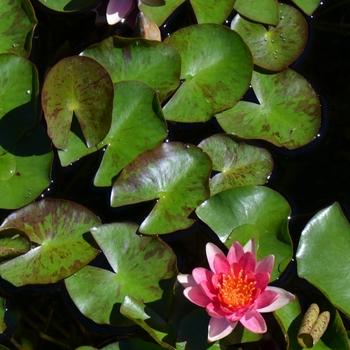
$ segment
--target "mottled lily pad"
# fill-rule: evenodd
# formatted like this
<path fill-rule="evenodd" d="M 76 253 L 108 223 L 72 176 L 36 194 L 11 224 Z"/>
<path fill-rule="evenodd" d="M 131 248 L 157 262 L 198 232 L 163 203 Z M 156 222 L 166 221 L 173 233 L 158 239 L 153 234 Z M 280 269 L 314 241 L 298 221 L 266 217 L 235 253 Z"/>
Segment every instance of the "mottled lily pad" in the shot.
<path fill-rule="evenodd" d="M 22 254 L 26 253 L 30 249 L 31 245 L 30 241 L 24 232 L 15 228 L 0 228 L 0 260 L 10 259 Z"/>

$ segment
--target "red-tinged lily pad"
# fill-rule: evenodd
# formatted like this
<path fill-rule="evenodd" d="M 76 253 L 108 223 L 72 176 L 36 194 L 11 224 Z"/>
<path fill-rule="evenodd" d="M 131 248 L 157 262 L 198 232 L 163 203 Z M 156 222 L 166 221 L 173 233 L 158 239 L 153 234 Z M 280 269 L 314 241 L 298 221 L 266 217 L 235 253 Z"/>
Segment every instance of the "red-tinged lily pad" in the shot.
<path fill-rule="evenodd" d="M 6 228 L 0 229 L 0 260 L 10 259 L 25 253 L 31 248 L 31 243 L 26 234 L 22 231 L 15 228 Z"/>
<path fill-rule="evenodd" d="M 37 23 L 34 10 L 29 0 L 1 0 L 0 3 L 1 10 L 0 19 L 0 53 L 11 53 L 25 57 L 28 57 L 30 53 L 32 44 L 32 40 L 34 29 Z M 1 76 L 3 78 L 2 73 Z"/>
<path fill-rule="evenodd" d="M 233 107 L 241 98 L 249 87 L 252 71 L 252 59 L 250 51 L 245 43 L 237 33 L 223 26 L 215 24 L 203 24 L 182 28 L 166 39 L 167 43 L 179 51 L 182 61 L 181 74 L 182 84 L 163 109 L 164 115 L 167 120 L 178 122 L 203 122 L 209 120 L 215 113 Z"/>
<path fill-rule="evenodd" d="M 234 4 L 234 9 L 242 16 L 253 21 L 273 25 L 277 25 L 279 21 L 279 5 L 277 0 L 258 0 L 260 1 L 252 0 L 236 0 Z"/>
<path fill-rule="evenodd" d="M 331 206 L 318 212 L 309 222 L 304 229 L 301 235 L 296 257 L 299 276 L 306 279 L 322 291 L 325 296 L 330 300 L 332 304 L 347 315 L 350 316 L 350 292 L 348 287 L 350 284 L 350 276 L 347 271 L 350 264 L 350 225 L 337 202 Z"/>
<path fill-rule="evenodd" d="M 111 127 L 105 139 L 96 147 L 89 149 L 82 140 L 77 133 L 71 133 L 69 142 L 70 146 L 67 151 L 58 151 L 62 166 L 66 166 L 78 159 L 101 148 L 106 146 L 102 161 L 94 179 L 95 186 L 111 186 L 113 178 L 128 164 L 138 155 L 159 145 L 167 135 L 167 130 L 166 125 L 156 93 L 149 87 L 141 82 L 133 81 L 125 81 L 114 84 L 114 98 L 112 120 Z"/>
<path fill-rule="evenodd" d="M 116 207 L 157 199 L 159 199 L 151 212 L 142 223 L 139 231 L 146 234 L 164 234 L 187 228 L 196 221 L 188 216 L 204 201 L 209 197 L 209 176 L 212 165 L 210 158 L 198 147 L 177 142 L 171 143 L 164 143 L 151 151 L 147 151 L 135 158 L 133 162 L 125 167 L 113 185 L 111 197 L 111 206 Z"/>
<path fill-rule="evenodd" d="M 311 16 L 316 9 L 317 9 L 320 4 L 320 0 L 292 0 L 304 13 L 310 16 Z"/>
<path fill-rule="evenodd" d="M 191 4 L 195 14 L 198 23 L 213 23 L 222 24 L 232 11 L 233 10 L 233 6 L 237 0 L 219 0 L 212 2 L 205 0 L 190 0 Z"/>
<path fill-rule="evenodd" d="M 32 243 L 32 249 L 25 254 L 19 256 L 0 265 L 0 271 L 1 277 L 16 286 L 22 286 L 28 284 L 45 284 L 57 282 L 73 274 L 86 265 L 97 256 L 98 252 L 85 240 L 84 236 L 91 227 L 99 225 L 101 221 L 93 213 L 86 208 L 76 203 L 58 199 L 46 199 L 32 203 L 8 216 L 0 228 L 11 228 L 21 230 L 28 236 Z"/>
<path fill-rule="evenodd" d="M 100 43 L 89 47 L 83 51 L 82 55 L 90 57 L 94 59 L 104 66 L 109 73 L 114 83 L 126 80 L 135 80 L 140 81 L 148 85 L 157 92 L 161 101 L 170 91 L 172 91 L 177 88 L 179 84 L 181 62 L 179 53 L 172 47 L 160 42 L 137 38 L 125 38 L 114 36 L 106 39 Z"/>
<path fill-rule="evenodd" d="M 130 223 L 115 223 L 104 225 L 91 229 L 91 233 L 105 255 L 113 271 L 89 266 L 85 267 L 75 274 L 65 280 L 66 287 L 70 296 L 77 307 L 84 315 L 101 324 L 108 324 L 120 327 L 135 324 L 120 313 L 119 309 L 126 295 L 146 303 L 152 303 L 152 309 L 162 317 L 166 318 L 171 304 L 173 284 L 177 272 L 176 267 L 176 257 L 170 248 L 161 240 L 157 237 L 137 236 L 138 225 Z"/>
<path fill-rule="evenodd" d="M 75 0 L 77 1 L 71 0 L 37 0 L 44 6 L 56 11 L 63 12 L 70 12 L 82 10 L 86 8 L 90 7 L 99 3 L 99 0 Z"/>
<path fill-rule="evenodd" d="M 231 28 L 239 33 L 248 45 L 252 53 L 254 64 L 265 69 L 272 71 L 280 71 L 288 66 L 296 60 L 301 54 L 307 42 L 308 36 L 308 25 L 303 15 L 296 9 L 285 4 L 278 4 L 279 21 L 276 26 L 269 26 L 267 30 L 264 25 L 249 20 L 237 15 L 231 23 Z"/>
<path fill-rule="evenodd" d="M 217 120 L 225 132 L 237 135 L 242 138 L 266 140 L 280 147 L 284 146 L 289 149 L 294 149 L 302 146 L 310 142 L 316 135 L 319 129 L 321 120 L 321 112 L 320 103 L 317 95 L 309 83 L 300 75 L 291 69 L 287 69 L 275 74 L 267 74 L 259 73 L 254 71 L 252 81 L 252 86 L 259 102 L 258 104 L 245 101 L 241 101 L 233 108 L 216 115 Z"/>
<path fill-rule="evenodd" d="M 111 124 L 113 101 L 113 83 L 107 71 L 97 62 L 91 58 L 78 56 L 73 56 L 61 60 L 50 70 L 45 80 L 42 93 L 42 104 L 48 129 L 48 133 L 54 145 L 59 149 L 66 150 L 69 146 L 69 138 L 73 114 L 77 119 L 86 143 L 89 148 L 96 146 L 107 134 Z"/>
<path fill-rule="evenodd" d="M 252 236 L 256 239 L 258 247 L 257 254 L 259 260 L 270 254 L 275 255 L 275 264 L 270 278 L 274 280 L 281 274 L 288 264 L 292 256 L 292 243 L 288 231 L 288 218 L 290 214 L 290 207 L 286 200 L 278 193 L 266 187 L 258 186 L 247 186 L 245 187 L 239 187 L 221 192 L 215 195 L 210 198 L 197 208 L 196 213 L 198 217 L 210 227 L 211 227 L 225 245 L 230 248 L 233 242 L 238 241 L 244 246 Z"/>
<path fill-rule="evenodd" d="M 273 168 L 273 161 L 271 155 L 267 150 L 246 144 L 242 142 L 238 143 L 233 138 L 228 135 L 220 134 L 216 134 L 202 141 L 198 146 L 204 150 L 210 157 L 213 163 L 213 171 L 220 172 L 210 179 L 210 186 L 211 196 L 215 194 L 238 186 L 257 185 L 261 185 L 265 183 Z"/>

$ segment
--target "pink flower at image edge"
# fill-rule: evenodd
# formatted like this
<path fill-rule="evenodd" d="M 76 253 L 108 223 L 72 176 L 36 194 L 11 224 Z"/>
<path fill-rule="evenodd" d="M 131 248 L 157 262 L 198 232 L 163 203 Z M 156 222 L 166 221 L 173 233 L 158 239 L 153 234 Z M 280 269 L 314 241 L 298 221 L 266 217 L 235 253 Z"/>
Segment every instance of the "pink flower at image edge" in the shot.
<path fill-rule="evenodd" d="M 208 328 L 208 341 L 212 342 L 220 339 L 230 334 L 239 322 L 250 331 L 256 333 L 265 333 L 267 329 L 265 321 L 261 314 L 274 311 L 286 305 L 295 299 L 294 295 L 281 288 L 268 286 L 272 269 L 274 264 L 274 256 L 270 255 L 257 262 L 256 257 L 256 242 L 252 238 L 243 248 L 237 241 L 232 245 L 227 256 L 214 244 L 208 243 L 206 247 L 206 253 L 210 270 L 200 267 L 193 270 L 192 275 L 178 275 L 178 281 L 185 287 L 184 292 L 185 297 L 198 306 L 205 307 L 207 312 L 211 317 Z"/>

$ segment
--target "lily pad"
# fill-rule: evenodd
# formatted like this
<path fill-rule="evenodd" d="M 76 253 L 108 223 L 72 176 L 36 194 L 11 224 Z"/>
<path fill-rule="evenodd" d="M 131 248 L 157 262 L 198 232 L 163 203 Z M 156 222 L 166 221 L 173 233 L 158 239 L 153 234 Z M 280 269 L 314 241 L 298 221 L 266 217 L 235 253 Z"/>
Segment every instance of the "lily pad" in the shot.
<path fill-rule="evenodd" d="M 20 255 L 25 253 L 30 250 L 31 244 L 28 238 L 23 231 L 13 228 L 7 228 L 1 229 L 0 227 L 0 260 L 9 259 L 13 258 Z"/>
<path fill-rule="evenodd" d="M 210 186 L 211 196 L 222 191 L 239 186 L 258 185 L 265 183 L 273 168 L 273 161 L 271 155 L 267 150 L 246 144 L 242 142 L 236 142 L 228 135 L 220 134 L 216 134 L 202 141 L 198 146 L 204 150 L 210 157 L 213 163 L 213 170 L 220 172 L 210 179 Z"/>
<path fill-rule="evenodd" d="M 60 159 L 62 165 L 65 166 L 87 154 L 94 152 L 98 149 L 106 146 L 102 161 L 94 179 L 95 186 L 111 186 L 115 176 L 138 155 L 157 146 L 164 140 L 167 135 L 167 130 L 166 125 L 156 93 L 149 87 L 141 82 L 133 81 L 125 81 L 114 84 L 114 98 L 112 120 L 111 128 L 103 141 L 94 148 L 87 148 L 85 144 L 79 136 L 79 133 L 71 133 L 69 142 L 70 146 L 67 151 L 58 151 Z"/>
<path fill-rule="evenodd" d="M 192 212 L 205 200 L 209 197 L 209 176 L 212 164 L 209 157 L 198 147 L 177 142 L 162 144 L 153 150 L 147 151 L 137 157 L 130 164 L 125 167 L 113 185 L 111 196 L 111 206 L 116 207 L 158 199 L 152 211 L 140 226 L 140 232 L 147 234 L 164 234 L 187 228 L 193 224 L 195 219 L 189 217 Z"/>
<path fill-rule="evenodd" d="M 164 115 L 167 120 L 178 122 L 203 122 L 209 120 L 215 113 L 233 107 L 242 97 L 249 87 L 252 71 L 252 59 L 250 51 L 240 35 L 226 27 L 215 24 L 200 24 L 180 29 L 164 41 L 179 51 L 182 60 L 181 73 L 182 84 L 163 109 Z"/>
<path fill-rule="evenodd" d="M 99 3 L 99 0 L 37 0 L 45 6 L 53 10 L 61 12 L 70 12 L 82 10 L 86 8 L 90 7 Z"/>
<path fill-rule="evenodd" d="M 1 297 L 0 298 L 0 334 L 1 334 L 6 330 L 7 326 L 4 319 L 5 317 L 6 309 L 5 305 L 7 300 Z"/>
<path fill-rule="evenodd" d="M 270 254 L 275 254 L 275 264 L 271 276 L 272 280 L 276 279 L 286 267 L 292 256 L 292 243 L 288 231 L 288 218 L 290 214 L 290 207 L 286 200 L 278 193 L 266 187 L 258 186 L 247 186 L 245 187 L 238 187 L 218 193 L 207 200 L 196 209 L 197 216 L 211 228 L 218 235 L 220 239 L 229 249 L 234 241 L 238 241 L 243 245 L 252 237 L 251 232 L 256 232 L 253 236 L 256 240 L 259 248 L 257 252 L 258 260 Z M 243 233 L 247 231 L 247 236 Z"/>
<path fill-rule="evenodd" d="M 37 23 L 34 10 L 29 0 L 1 0 L 0 3 L 1 10 L 0 19 L 0 53 L 11 53 L 25 57 L 28 57 L 30 54 L 34 29 Z"/>
<path fill-rule="evenodd" d="M 350 317 L 350 294 L 349 289 L 350 277 L 347 272 L 347 267 L 350 263 L 350 258 L 348 253 L 350 250 L 350 226 L 338 203 L 334 203 L 333 205 L 320 211 L 311 219 L 302 232 L 296 256 L 299 276 L 306 279 L 312 284 L 322 291 L 327 298 L 339 309 Z"/>
<path fill-rule="evenodd" d="M 259 73 L 254 71 L 252 81 L 252 86 L 259 102 L 259 104 L 245 101 L 241 101 L 233 108 L 216 115 L 217 120 L 221 126 L 227 133 L 231 133 L 243 138 L 263 139 L 270 142 L 279 147 L 283 146 L 289 149 L 294 149 L 302 146 L 310 142 L 316 135 L 319 129 L 321 120 L 321 115 L 320 102 L 315 92 L 309 83 L 300 75 L 291 69 L 287 69 L 275 74 L 267 74 Z"/>
<path fill-rule="evenodd" d="M 265 69 L 272 71 L 281 71 L 294 62 L 301 54 L 308 40 L 308 26 L 304 17 L 297 9 L 285 4 L 278 4 L 279 20 L 277 26 L 269 26 L 267 30 L 264 25 L 248 20 L 238 15 L 231 21 L 231 28 L 239 33 L 247 44 L 252 52 L 254 64 Z"/>
<path fill-rule="evenodd" d="M 83 314 L 98 323 L 109 324 L 120 327 L 135 324 L 118 312 L 126 295 L 130 296 L 147 304 L 151 303 L 154 310 L 162 317 L 166 317 L 171 303 L 173 282 L 176 274 L 176 258 L 171 249 L 157 237 L 140 236 L 136 234 L 138 226 L 131 223 L 113 223 L 90 229 L 92 234 L 105 255 L 113 271 L 111 271 L 91 266 L 86 266 L 78 272 L 65 280 L 66 287 L 74 303 Z"/>
<path fill-rule="evenodd" d="M 59 149 L 65 150 L 68 148 L 70 129 L 74 113 L 78 121 L 86 143 L 89 148 L 96 146 L 107 134 L 111 124 L 113 100 L 113 83 L 107 71 L 97 62 L 91 58 L 78 56 L 73 56 L 61 60 L 50 70 L 45 80 L 42 93 L 42 104 L 48 129 L 48 133 L 54 145 Z"/>
<path fill-rule="evenodd" d="M 318 7 L 320 3 L 320 0 L 292 0 L 304 13 L 310 16 L 313 14 L 313 13 Z"/>
<path fill-rule="evenodd" d="M 93 226 L 99 225 L 100 221 L 91 211 L 76 203 L 58 199 L 45 199 L 38 202 L 34 202 L 8 216 L 0 228 L 11 228 L 23 231 L 29 238 L 33 244 L 32 249 L 25 254 L 19 256 L 0 265 L 0 273 L 3 278 L 18 287 L 28 284 L 45 284 L 58 282 L 76 272 L 97 256 L 98 252 L 84 238 L 84 234 Z"/>
<path fill-rule="evenodd" d="M 222 24 L 232 11 L 233 10 L 233 6 L 237 0 L 218 0 L 214 2 L 209 2 L 205 0 L 191 0 L 191 4 L 198 22 L 199 24 L 204 23 L 213 23 Z"/>
<path fill-rule="evenodd" d="M 179 53 L 172 47 L 160 42 L 137 38 L 125 38 L 114 36 L 106 39 L 100 43 L 89 47 L 83 51 L 82 55 L 90 57 L 94 59 L 104 66 L 109 73 L 114 83 L 126 80 L 135 80 L 140 81 L 148 85 L 157 92 L 161 101 L 170 91 L 178 88 L 180 76 L 181 62 Z"/>

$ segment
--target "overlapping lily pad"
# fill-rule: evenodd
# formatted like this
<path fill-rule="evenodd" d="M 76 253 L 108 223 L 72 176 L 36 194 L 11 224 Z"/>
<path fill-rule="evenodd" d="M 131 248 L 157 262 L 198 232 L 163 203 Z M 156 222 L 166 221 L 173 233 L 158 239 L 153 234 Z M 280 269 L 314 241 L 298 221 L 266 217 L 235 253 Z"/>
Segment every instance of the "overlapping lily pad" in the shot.
<path fill-rule="evenodd" d="M 23 231 L 32 242 L 32 249 L 25 254 L 19 256 L 0 265 L 0 273 L 3 278 L 16 286 L 22 286 L 28 284 L 43 284 L 54 283 L 67 277 L 76 272 L 95 258 L 98 252 L 85 240 L 84 236 L 92 226 L 96 226 L 100 224 L 99 220 L 91 211 L 76 203 L 58 199 L 46 199 L 32 203 L 8 216 L 0 228 L 10 228 Z"/>
<path fill-rule="evenodd" d="M 32 45 L 33 32 L 37 22 L 34 10 L 29 0 L 1 0 L 0 3 L 1 12 L 0 17 L 0 53 L 13 53 L 25 57 L 29 56 Z"/>
<path fill-rule="evenodd" d="M 275 254 L 275 265 L 270 279 L 276 279 L 287 266 L 292 256 L 292 246 L 291 239 L 288 232 L 288 218 L 290 214 L 290 207 L 286 200 L 276 192 L 266 187 L 258 186 L 247 186 L 245 187 L 239 187 L 219 193 L 213 196 L 197 208 L 196 213 L 201 220 L 211 227 L 225 245 L 230 248 L 233 242 L 237 241 L 244 245 L 252 237 L 256 239 L 259 248 L 257 254 L 259 259 L 271 254 Z"/>
<path fill-rule="evenodd" d="M 285 4 L 279 4 L 279 20 L 277 26 L 269 26 L 267 30 L 264 25 L 260 24 L 237 15 L 231 23 L 231 28 L 239 33 L 248 45 L 252 52 L 254 64 L 265 69 L 272 71 L 280 71 L 286 68 L 300 56 L 307 42 L 308 36 L 308 26 L 306 21 L 302 14 L 296 9 Z"/>
<path fill-rule="evenodd" d="M 217 112 L 233 107 L 241 98 L 249 87 L 252 71 L 252 60 L 251 53 L 240 35 L 226 27 L 215 24 L 200 24 L 181 29 L 166 39 L 167 43 L 179 51 L 182 60 L 181 73 L 182 84 L 163 109 L 166 120 L 178 122 L 203 122 L 208 120 Z"/>
<path fill-rule="evenodd" d="M 92 46 L 83 51 L 82 55 L 90 57 L 94 59 L 104 66 L 111 76 L 113 83 L 126 80 L 135 80 L 140 81 L 148 85 L 157 92 L 161 100 L 171 91 L 177 88 L 179 84 L 181 61 L 178 52 L 172 47 L 160 42 L 137 38 L 125 38 L 114 36 L 106 39 L 100 43 Z"/>
<path fill-rule="evenodd" d="M 23 231 L 13 228 L 5 228 L 0 230 L 0 260 L 10 259 L 22 254 L 26 253 L 30 248 L 31 244 L 28 238 Z"/>
<path fill-rule="evenodd" d="M 205 0 L 191 0 L 191 4 L 197 19 L 197 23 L 213 23 L 222 24 L 232 11 L 233 10 L 233 6 L 237 0 L 220 0 L 213 2 L 209 2 Z"/>
<path fill-rule="evenodd" d="M 315 10 L 316 10 L 320 3 L 320 0 L 292 0 L 299 8 L 303 10 L 306 14 L 311 16 Z"/>
<path fill-rule="evenodd" d="M 78 56 L 72 56 L 61 60 L 52 68 L 48 74 L 44 83 L 42 94 L 42 105 L 47 123 L 48 133 L 53 143 L 58 149 L 67 150 L 69 145 L 69 139 L 70 131 L 73 115 L 77 118 L 79 125 L 88 148 L 96 146 L 107 134 L 111 124 L 113 100 L 113 83 L 107 71 L 97 62 L 91 58 Z"/>
<path fill-rule="evenodd" d="M 61 12 L 67 12 L 78 11 L 89 7 L 95 5 L 100 1 L 98 0 L 39 0 L 39 2 L 43 4 L 45 6 L 53 10 Z"/>
<path fill-rule="evenodd" d="M 262 0 L 258 1 L 252 0 L 236 0 L 234 3 L 234 8 L 240 15 L 253 21 L 273 25 L 277 25 L 279 21 L 279 5 L 277 0 Z"/>
<path fill-rule="evenodd" d="M 212 195 L 237 186 L 260 185 L 265 183 L 273 168 L 273 161 L 271 156 L 267 150 L 249 145 L 243 142 L 239 143 L 235 141 L 228 135 L 220 134 L 216 134 L 202 141 L 198 146 L 204 150 L 210 157 L 213 163 L 213 170 L 220 172 L 210 179 L 210 190 Z"/>
<path fill-rule="evenodd" d="M 138 226 L 131 223 L 114 223 L 100 226 L 91 230 L 93 236 L 105 255 L 113 271 L 89 266 L 85 267 L 75 274 L 65 280 L 66 287 L 74 303 L 83 314 L 98 323 L 110 324 L 119 327 L 134 324 L 120 313 L 119 309 L 126 295 L 146 303 L 152 303 L 152 308 L 164 318 L 168 312 L 172 296 L 172 287 L 176 273 L 176 258 L 171 249 L 157 237 L 140 236 L 136 234 Z"/>
<path fill-rule="evenodd" d="M 187 228 L 194 223 L 194 219 L 189 216 L 201 203 L 209 197 L 209 176 L 212 165 L 210 158 L 198 147 L 177 142 L 162 144 L 151 151 L 147 151 L 135 158 L 135 160 L 125 167 L 113 185 L 111 197 L 111 206 L 116 207 L 158 199 L 153 209 L 140 226 L 140 232 L 147 234 L 164 234 Z"/>
<path fill-rule="evenodd" d="M 301 75 L 290 69 L 287 69 L 275 74 L 266 74 L 254 71 L 252 79 L 252 86 L 260 104 L 245 101 L 241 101 L 233 108 L 216 115 L 218 122 L 225 131 L 239 136 L 243 138 L 257 138 L 266 140 L 278 146 L 293 149 L 300 147 L 310 142 L 316 135 L 319 129 L 321 120 L 321 112 L 319 99 L 312 87 Z"/>

